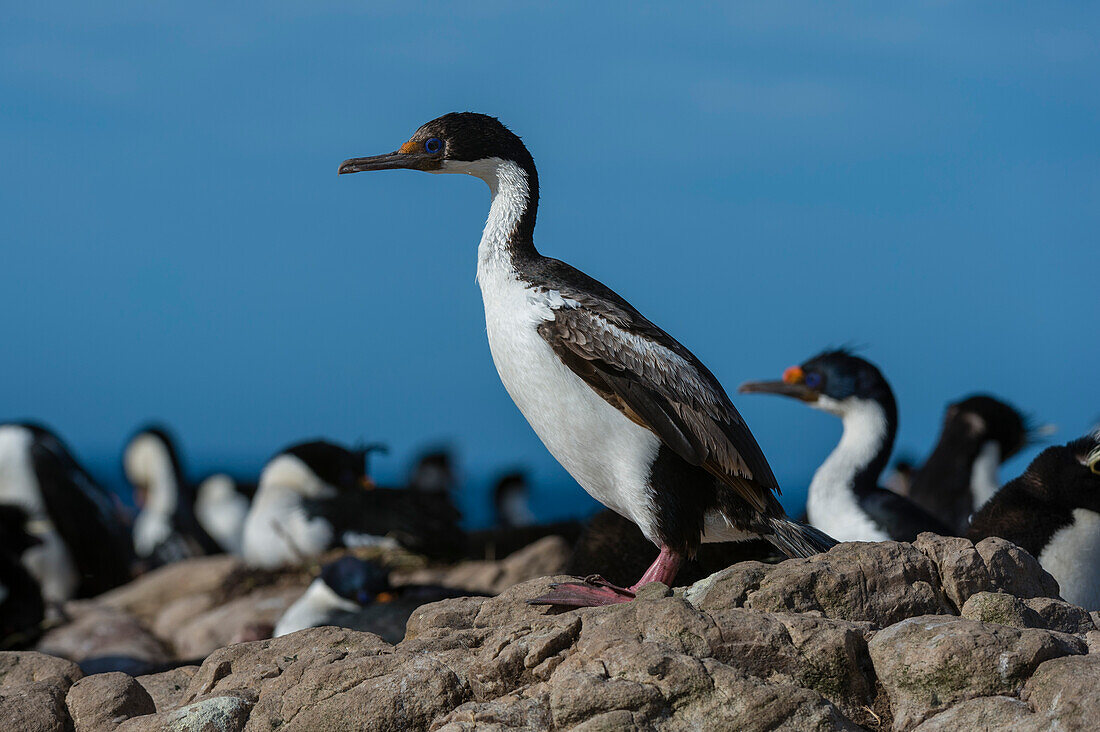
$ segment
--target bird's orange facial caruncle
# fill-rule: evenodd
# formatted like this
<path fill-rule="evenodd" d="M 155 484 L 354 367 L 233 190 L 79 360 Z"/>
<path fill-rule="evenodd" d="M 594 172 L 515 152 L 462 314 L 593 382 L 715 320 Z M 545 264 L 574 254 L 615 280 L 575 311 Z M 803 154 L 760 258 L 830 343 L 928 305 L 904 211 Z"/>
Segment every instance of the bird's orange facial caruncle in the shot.
<path fill-rule="evenodd" d="M 785 384 L 801 384 L 805 382 L 805 374 L 800 366 L 791 366 L 784 371 L 782 379 Z"/>

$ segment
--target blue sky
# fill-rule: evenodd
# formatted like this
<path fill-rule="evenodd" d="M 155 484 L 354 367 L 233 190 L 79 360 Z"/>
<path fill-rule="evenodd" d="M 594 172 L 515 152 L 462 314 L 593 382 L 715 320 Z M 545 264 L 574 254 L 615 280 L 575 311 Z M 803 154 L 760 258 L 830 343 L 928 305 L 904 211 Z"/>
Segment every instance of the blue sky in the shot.
<path fill-rule="evenodd" d="M 387 441 L 394 450 L 377 471 L 393 476 L 424 443 L 451 443 L 476 481 L 503 466 L 526 465 L 534 471 L 540 503 L 556 514 L 587 506 L 508 400 L 490 361 L 473 265 L 488 194 L 477 180 L 405 172 L 336 178 L 345 157 L 393 151 L 423 122 L 452 110 L 495 114 L 526 140 L 539 167 L 542 195 L 536 244 L 609 284 L 699 355 L 731 392 L 745 379 L 771 376 L 831 344 L 858 343 L 894 384 L 901 410 L 900 448 L 916 456 L 930 449 L 945 403 L 979 389 L 1007 397 L 1070 440 L 1100 417 L 1097 240 L 1100 223 L 1100 9 L 1084 3 L 882 3 L 616 4 L 273 2 L 247 9 L 236 4 L 60 3 L 11 5 L 0 29 L 0 415 L 41 419 L 55 426 L 92 465 L 111 470 L 126 434 L 146 418 L 165 419 L 180 435 L 196 473 L 223 465 L 251 471 L 282 444 L 310 435 Z M 837 420 L 778 399 L 736 397 L 795 508 L 811 474 L 839 436 Z"/>

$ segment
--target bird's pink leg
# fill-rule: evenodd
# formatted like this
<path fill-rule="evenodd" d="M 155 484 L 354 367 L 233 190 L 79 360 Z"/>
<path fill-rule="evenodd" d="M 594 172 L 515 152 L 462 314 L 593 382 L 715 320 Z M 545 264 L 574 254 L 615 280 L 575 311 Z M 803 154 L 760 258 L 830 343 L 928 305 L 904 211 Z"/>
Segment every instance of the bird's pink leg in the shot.
<path fill-rule="evenodd" d="M 643 586 L 652 582 L 661 582 L 670 586 L 675 577 L 682 561 L 682 556 L 668 547 L 662 544 L 658 556 L 637 583 L 626 589 L 612 584 L 598 575 L 587 577 L 583 583 L 562 583 L 553 585 L 551 592 L 527 601 L 530 604 L 578 607 L 600 606 L 627 602 L 634 599 L 637 591 Z"/>

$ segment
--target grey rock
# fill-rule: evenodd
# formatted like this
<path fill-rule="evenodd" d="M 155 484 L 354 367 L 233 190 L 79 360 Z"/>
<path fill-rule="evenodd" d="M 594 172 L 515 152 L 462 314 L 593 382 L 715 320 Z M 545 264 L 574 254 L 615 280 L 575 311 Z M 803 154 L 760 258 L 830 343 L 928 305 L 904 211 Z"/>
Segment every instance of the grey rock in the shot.
<path fill-rule="evenodd" d="M 1042 597 L 1058 597 L 1057 583 L 1026 551 L 1003 539 L 992 537 L 981 541 L 976 545 L 966 539 L 924 533 L 912 545 L 935 562 L 944 593 L 955 608 L 961 608 L 970 597 L 979 592 L 1005 592 L 1021 598 Z"/>
<path fill-rule="evenodd" d="M 145 689 L 133 678 L 123 673 L 112 672 L 87 676 L 79 680 L 70 688 L 66 697 L 66 705 L 73 721 L 76 732 L 94 732 L 114 729 L 123 722 L 133 717 L 152 714 L 156 711 L 153 700 Z"/>
<path fill-rule="evenodd" d="M 117 732 L 242 732 L 246 727 L 253 702 L 249 697 L 241 695 L 228 695 L 206 698 L 174 710 L 131 719 L 116 728 Z"/>
<path fill-rule="evenodd" d="M 6 727 L 21 732 L 59 732 L 73 730 L 73 724 L 65 703 L 65 687 L 53 681 L 39 681 L 8 685 L 0 689 L 0 718 Z"/>
<path fill-rule="evenodd" d="M 89 674 L 116 671 L 139 674 L 169 661 L 171 656 L 167 649 L 143 624 L 130 614 L 96 602 L 68 603 L 67 609 L 72 617 L 72 622 L 47 632 L 35 647 L 41 652 L 69 659 L 79 664 Z"/>
<path fill-rule="evenodd" d="M 1043 718 L 1035 714 L 1027 704 L 1015 698 L 1003 696 L 978 697 L 961 703 L 932 717 L 915 728 L 914 732 L 1036 732 L 1049 728 Z"/>
<path fill-rule="evenodd" d="M 177 707 L 182 700 L 188 685 L 195 674 L 199 670 L 198 666 L 188 665 L 153 674 L 139 676 L 135 679 L 146 691 L 153 700 L 156 711 L 164 711 Z"/>
<path fill-rule="evenodd" d="M 962 606 L 960 613 L 962 617 L 987 623 L 993 623 L 1020 628 L 1044 627 L 1042 618 L 1020 599 L 1007 593 L 982 591 L 971 595 Z"/>
<path fill-rule="evenodd" d="M 880 627 L 917 615 L 951 613 L 952 609 L 941 590 L 936 566 L 931 559 L 908 543 L 890 542 L 866 543 L 841 543 L 826 553 L 807 559 L 788 560 L 776 565 L 764 565 L 753 562 L 741 563 L 688 587 L 683 596 L 703 610 L 744 606 L 750 609 L 774 612 L 818 613 L 828 618 L 870 622 Z"/>
<path fill-rule="evenodd" d="M 56 683 L 66 692 L 73 683 L 83 677 L 83 673 L 77 665 L 71 661 L 37 652 L 27 651 L 25 652 L 0 652 L 0 688 L 34 682 L 46 681 Z"/>
<path fill-rule="evenodd" d="M 0 652 L 0 719 L 10 729 L 31 732 L 50 732 L 72 729 L 72 721 L 65 705 L 65 696 L 72 684 L 84 676 L 77 665 L 69 661 L 35 652 Z"/>
<path fill-rule="evenodd" d="M 1022 600 L 1023 604 L 1038 615 L 1041 621 L 1040 627 L 1072 634 L 1084 634 L 1097 629 L 1092 617 L 1085 609 L 1059 599 L 1047 597 L 1036 597 Z"/>
<path fill-rule="evenodd" d="M 195 616 L 173 633 L 173 644 L 179 657 L 186 659 L 203 657 L 217 649 L 228 645 L 258 626 L 273 626 L 286 609 L 301 596 L 306 586 L 291 585 L 261 588 Z"/>
<path fill-rule="evenodd" d="M 234 578 L 247 571 L 240 559 L 227 555 L 221 555 L 191 559 L 170 564 L 154 570 L 123 586 L 96 597 L 97 602 L 128 613 L 151 627 L 160 611 L 168 604 L 181 598 L 224 593 L 230 585 L 234 584 Z"/>
<path fill-rule="evenodd" d="M 1070 730 L 1100 730 L 1100 655 L 1090 654 L 1083 656 L 1064 657 L 1048 661 L 1039 666 L 1035 673 L 1027 682 L 1022 696 L 1038 714 L 1043 715 L 1048 724 L 1048 728 Z"/>
<path fill-rule="evenodd" d="M 867 646 L 877 677 L 888 694 L 897 730 L 906 729 L 959 702 L 982 696 L 1017 694 L 1032 672 L 1044 661 L 1084 651 L 1084 643 L 1073 637 L 1036 629 L 1020 629 L 1002 625 L 988 624 L 964 618 L 925 616 L 902 621 L 875 634 Z"/>

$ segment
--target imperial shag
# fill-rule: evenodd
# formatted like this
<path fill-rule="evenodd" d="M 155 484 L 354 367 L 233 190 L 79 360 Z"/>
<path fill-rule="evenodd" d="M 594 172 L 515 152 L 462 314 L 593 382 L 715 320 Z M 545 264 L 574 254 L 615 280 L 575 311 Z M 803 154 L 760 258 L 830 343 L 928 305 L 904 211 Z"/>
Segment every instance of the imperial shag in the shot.
<path fill-rule="evenodd" d="M 827 549 L 834 542 L 822 533 L 788 519 L 776 497 L 780 488 L 758 444 L 716 378 L 690 351 L 651 322 L 608 287 L 563 262 L 539 254 L 533 240 L 539 194 L 538 177 L 532 157 L 521 140 L 495 118 L 475 113 L 449 113 L 424 125 L 394 153 L 344 161 L 340 174 L 402 168 L 429 172 L 469 174 L 487 182 L 492 197 L 489 213 L 478 250 L 477 277 L 482 292 L 490 351 L 506 390 L 548 449 L 585 490 L 602 503 L 635 522 L 660 553 L 636 584 L 624 589 L 600 580 L 561 586 L 538 602 L 579 605 L 605 604 L 630 600 L 638 588 L 652 581 L 671 583 L 683 558 L 694 553 L 701 542 L 766 538 L 790 556 L 808 556 Z"/>

